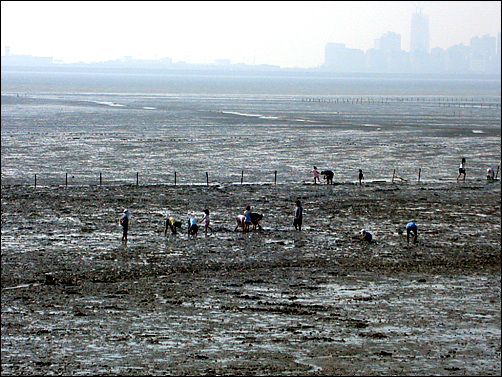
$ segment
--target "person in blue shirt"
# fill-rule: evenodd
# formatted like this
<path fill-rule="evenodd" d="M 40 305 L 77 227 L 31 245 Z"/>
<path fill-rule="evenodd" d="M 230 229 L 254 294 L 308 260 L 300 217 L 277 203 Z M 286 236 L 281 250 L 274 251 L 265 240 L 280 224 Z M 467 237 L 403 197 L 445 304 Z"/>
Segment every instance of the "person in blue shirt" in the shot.
<path fill-rule="evenodd" d="M 361 230 L 361 236 L 362 234 L 361 240 L 363 241 L 372 242 L 372 234 L 365 230 Z"/>
<path fill-rule="evenodd" d="M 244 212 L 245 219 L 244 226 L 243 230 L 247 232 L 248 231 L 250 230 L 250 227 L 252 223 L 251 213 L 251 209 L 250 206 L 247 206 Z"/>
<path fill-rule="evenodd" d="M 418 228 L 414 221 L 410 221 L 412 222 L 408 222 L 406 226 L 407 238 L 407 243 L 409 246 L 410 234 L 413 234 L 413 243 L 415 243 L 417 242 L 418 234 Z"/>
<path fill-rule="evenodd" d="M 189 217 L 187 225 L 188 227 L 188 235 L 196 236 L 198 232 L 198 226 L 195 219 Z"/>

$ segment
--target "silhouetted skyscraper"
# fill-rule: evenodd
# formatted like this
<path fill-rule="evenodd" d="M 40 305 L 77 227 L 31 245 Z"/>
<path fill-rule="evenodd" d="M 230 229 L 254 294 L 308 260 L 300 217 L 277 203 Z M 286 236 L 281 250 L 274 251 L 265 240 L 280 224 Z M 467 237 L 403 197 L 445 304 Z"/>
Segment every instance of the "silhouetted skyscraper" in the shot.
<path fill-rule="evenodd" d="M 429 53 L 429 43 L 430 39 L 429 28 L 429 23 L 428 16 L 424 14 L 420 11 L 412 15 L 411 26 L 410 44 L 410 48 L 411 52 L 418 52 Z"/>

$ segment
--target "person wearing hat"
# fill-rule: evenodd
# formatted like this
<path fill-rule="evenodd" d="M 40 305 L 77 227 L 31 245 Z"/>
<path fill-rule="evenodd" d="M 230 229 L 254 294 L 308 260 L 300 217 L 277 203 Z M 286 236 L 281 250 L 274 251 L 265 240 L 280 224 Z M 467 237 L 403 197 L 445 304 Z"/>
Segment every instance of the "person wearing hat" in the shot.
<path fill-rule="evenodd" d="M 122 242 L 127 242 L 128 231 L 129 223 L 131 212 L 127 209 L 125 209 L 122 216 L 119 221 L 119 225 L 123 228 Z"/>
<path fill-rule="evenodd" d="M 301 231 L 303 216 L 303 209 L 299 200 L 296 200 L 295 205 L 296 205 L 294 215 L 294 219 L 293 224 L 296 230 Z"/>
<path fill-rule="evenodd" d="M 362 234 L 361 240 L 363 241 L 372 242 L 372 237 L 371 233 L 363 229 L 362 231 L 361 229 L 361 236 Z"/>

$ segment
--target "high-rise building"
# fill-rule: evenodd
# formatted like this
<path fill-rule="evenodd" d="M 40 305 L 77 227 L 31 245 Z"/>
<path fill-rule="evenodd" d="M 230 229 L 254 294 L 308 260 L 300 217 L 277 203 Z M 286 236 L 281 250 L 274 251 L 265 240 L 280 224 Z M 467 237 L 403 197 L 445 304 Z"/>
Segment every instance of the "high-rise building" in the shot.
<path fill-rule="evenodd" d="M 410 48 L 411 52 L 429 53 L 430 34 L 429 33 L 429 21 L 428 16 L 419 11 L 412 15 L 411 25 L 410 44 Z"/>

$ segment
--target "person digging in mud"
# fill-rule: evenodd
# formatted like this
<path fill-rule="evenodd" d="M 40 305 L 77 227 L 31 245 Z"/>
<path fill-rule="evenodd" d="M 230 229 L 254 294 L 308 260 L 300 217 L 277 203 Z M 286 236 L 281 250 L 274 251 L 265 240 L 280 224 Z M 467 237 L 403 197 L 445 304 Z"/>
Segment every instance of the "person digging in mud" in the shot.
<path fill-rule="evenodd" d="M 244 232 L 245 222 L 245 216 L 243 215 L 239 215 L 235 218 L 236 226 L 234 229 L 234 233 L 240 226 Z"/>
<path fill-rule="evenodd" d="M 296 207 L 295 207 L 293 224 L 295 228 L 295 230 L 301 231 L 303 216 L 303 206 L 302 208 L 301 203 L 298 199 L 295 203 Z"/>
<path fill-rule="evenodd" d="M 361 230 L 361 241 L 365 241 L 369 243 L 371 243 L 373 238 L 371 234 L 367 231 L 365 230 Z"/>
<path fill-rule="evenodd" d="M 252 211 L 251 216 L 251 220 L 253 228 L 253 230 L 256 230 L 257 228 L 261 230 L 262 228 L 260 222 L 264 217 L 264 215 L 263 214 L 253 213 Z"/>
<path fill-rule="evenodd" d="M 326 179 L 326 184 L 333 184 L 333 179 L 334 175 L 333 171 L 329 170 L 324 170 L 326 171 L 322 171 L 321 174 L 323 177 L 325 181 Z"/>
<path fill-rule="evenodd" d="M 407 245 L 409 245 L 410 235 L 411 234 L 413 234 L 413 243 L 417 243 L 418 233 L 418 228 L 415 222 L 411 221 L 412 222 L 407 223 L 406 227 L 407 237 Z"/>
<path fill-rule="evenodd" d="M 165 226 L 164 235 L 167 236 L 168 229 L 170 229 L 172 234 L 177 234 L 177 229 L 181 229 L 181 222 L 179 221 L 174 221 L 176 220 L 172 217 L 168 217 L 165 222 Z"/>
<path fill-rule="evenodd" d="M 122 228 L 123 229 L 122 242 L 127 242 L 128 233 L 129 223 L 131 212 L 127 209 L 125 209 L 122 216 L 119 220 L 119 224 Z"/>
<path fill-rule="evenodd" d="M 189 218 L 187 224 L 188 228 L 187 232 L 188 236 L 197 236 L 198 230 L 198 226 L 195 219 L 191 218 Z"/>

